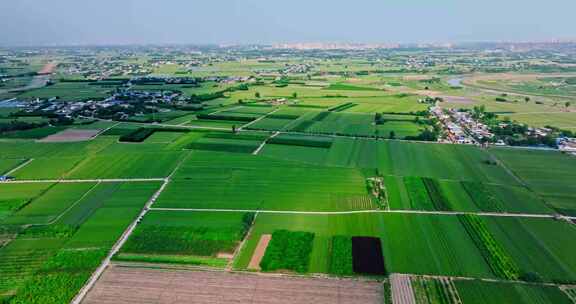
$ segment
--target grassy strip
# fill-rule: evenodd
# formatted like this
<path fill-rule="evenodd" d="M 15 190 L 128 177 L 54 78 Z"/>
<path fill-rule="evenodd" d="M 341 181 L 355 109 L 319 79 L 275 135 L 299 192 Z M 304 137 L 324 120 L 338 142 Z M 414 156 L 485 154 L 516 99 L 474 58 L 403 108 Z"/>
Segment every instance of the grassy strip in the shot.
<path fill-rule="evenodd" d="M 304 132 L 316 122 L 313 120 L 303 120 L 293 127 L 292 126 L 291 131 L 298 132 Z"/>
<path fill-rule="evenodd" d="M 243 140 L 247 140 L 260 141 L 265 139 L 269 136 L 266 134 L 243 134 L 228 132 L 210 132 L 205 135 L 204 138 L 225 139 Z"/>
<path fill-rule="evenodd" d="M 304 232 L 295 232 L 284 230 L 277 230 L 273 232 L 271 241 L 260 264 L 261 269 L 264 271 L 287 270 L 295 271 L 299 273 L 303 273 L 307 272 L 310 261 L 310 254 L 312 250 L 312 246 L 314 237 L 314 233 Z"/>
<path fill-rule="evenodd" d="M 324 148 L 328 149 L 332 146 L 333 140 L 329 138 L 306 138 L 298 137 L 300 138 L 280 137 L 275 137 L 270 139 L 267 143 L 272 144 L 287 145 L 296 146 L 309 147 Z"/>
<path fill-rule="evenodd" d="M 505 250 L 493 237 L 480 217 L 475 215 L 461 215 L 459 218 L 462 224 L 471 238 L 474 242 L 494 274 L 501 279 L 516 280 L 520 278 L 520 269 Z"/>
<path fill-rule="evenodd" d="M 228 259 L 221 259 L 212 257 L 208 257 L 181 255 L 161 255 L 143 254 L 123 253 L 119 253 L 113 259 L 117 261 L 135 262 L 154 263 L 177 264 L 193 265 L 214 267 L 221 268 L 226 267 L 228 263 Z"/>
<path fill-rule="evenodd" d="M 272 115 L 268 115 L 267 118 L 278 119 L 284 119 L 293 120 L 298 118 L 302 115 L 283 114 L 270 114 Z"/>
<path fill-rule="evenodd" d="M 16 304 L 36 304 L 69 303 L 85 283 L 106 255 L 106 250 L 97 249 L 95 250 L 85 250 L 77 251 L 63 250 L 47 261 L 39 271 L 29 280 L 25 284 L 18 292 L 15 297 L 11 299 L 9 303 Z"/>
<path fill-rule="evenodd" d="M 481 183 L 475 182 L 468 182 L 464 181 L 460 182 L 467 193 L 472 199 L 475 204 L 483 211 L 494 212 L 504 212 L 505 210 L 503 203 L 491 193 L 487 186 Z"/>
<path fill-rule="evenodd" d="M 352 249 L 352 245 L 351 238 L 346 236 L 336 236 L 332 237 L 331 248 L 330 273 L 337 275 L 344 276 L 349 276 L 354 274 L 353 269 Z"/>
<path fill-rule="evenodd" d="M 429 197 L 430 197 L 435 209 L 441 211 L 451 211 L 452 209 L 449 204 L 448 200 L 442 191 L 439 184 L 437 180 L 429 178 L 421 178 L 428 192 Z"/>
<path fill-rule="evenodd" d="M 392 297 L 392 293 L 390 281 L 387 280 L 383 282 L 383 303 L 386 304 L 393 304 Z"/>
<path fill-rule="evenodd" d="M 196 119 L 209 120 L 217 120 L 232 121 L 249 122 L 253 121 L 257 119 L 257 117 L 241 116 L 227 115 L 207 114 L 198 114 Z"/>
<path fill-rule="evenodd" d="M 431 200 L 425 185 L 420 177 L 404 177 L 404 183 L 409 195 L 411 204 L 411 208 L 417 210 L 423 210 L 434 211 L 434 205 Z"/>
<path fill-rule="evenodd" d="M 208 151 L 231 152 L 240 153 L 252 153 L 256 149 L 257 145 L 250 145 L 219 143 L 204 143 L 196 142 L 190 144 L 185 147 L 189 149 Z"/>

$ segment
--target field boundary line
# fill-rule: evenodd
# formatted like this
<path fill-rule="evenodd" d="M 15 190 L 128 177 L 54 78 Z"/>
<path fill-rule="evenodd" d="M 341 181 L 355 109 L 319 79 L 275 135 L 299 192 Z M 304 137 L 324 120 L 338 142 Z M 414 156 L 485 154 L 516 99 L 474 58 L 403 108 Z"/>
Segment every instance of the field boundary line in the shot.
<path fill-rule="evenodd" d="M 468 144 L 461 144 L 447 143 L 432 141 L 428 141 L 408 140 L 400 139 L 378 138 L 349 135 L 342 135 L 322 133 L 313 133 L 290 131 L 285 130 L 295 122 L 300 120 L 303 117 L 299 117 L 291 122 L 289 124 L 278 130 L 263 130 L 249 129 L 251 130 L 238 129 L 239 132 L 264 132 L 268 133 L 273 132 L 278 132 L 281 134 L 303 135 L 320 137 L 343 138 L 378 141 L 395 141 L 409 143 L 432 144 L 445 145 L 472 146 Z M 192 130 L 203 130 L 226 131 L 230 131 L 230 128 L 199 126 L 192 126 L 157 123 L 156 124 L 132 122 L 123 122 L 127 124 L 149 126 L 155 126 L 187 129 Z M 504 148 L 513 149 L 542 150 L 558 151 L 557 149 L 549 148 L 544 148 L 525 146 L 505 146 Z M 572 128 L 576 128 L 576 127 L 569 127 Z"/>
<path fill-rule="evenodd" d="M 8 176 L 12 174 L 21 169 L 30 163 L 35 159 L 33 158 L 31 158 L 20 164 L 16 167 L 3 174 L 3 175 Z"/>
<path fill-rule="evenodd" d="M 186 212 L 236 212 L 241 213 L 254 212 L 276 214 L 291 214 L 314 215 L 339 215 L 356 214 L 379 213 L 415 214 L 430 215 L 449 215 L 453 216 L 464 215 L 473 215 L 491 217 L 510 217 L 531 218 L 568 219 L 572 220 L 576 218 L 571 216 L 561 216 L 549 214 L 536 214 L 514 213 L 473 212 L 445 211 L 404 210 L 397 209 L 387 210 L 362 210 L 340 211 L 301 211 L 279 210 L 260 210 L 238 209 L 215 209 L 193 208 L 173 208 L 155 207 L 149 209 L 152 211 L 163 211 Z"/>
<path fill-rule="evenodd" d="M 116 182 L 145 182 L 164 181 L 166 178 L 130 178 L 128 179 L 49 179 L 27 180 L 13 180 L 9 181 L 1 182 L 0 183 L 9 184 L 15 184 L 36 183 L 91 183 L 95 182 L 99 183 Z"/>
<path fill-rule="evenodd" d="M 276 109 L 248 123 L 240 127 L 239 130 L 244 130 L 242 129 L 246 128 L 251 125 L 256 123 L 257 122 L 264 119 L 268 116 L 280 110 L 280 108 L 276 108 Z"/>
<path fill-rule="evenodd" d="M 131 224 L 126 229 L 117 241 L 101 264 L 92 274 L 90 278 L 76 295 L 70 304 L 80 304 L 102 275 L 111 262 L 112 258 L 121 248 L 135 229 L 137 225 L 143 218 L 170 182 L 171 178 L 191 153 L 188 153 L 181 158 L 179 162 L 168 176 L 162 180 L 165 180 L 160 187 L 149 199 L 144 206 L 139 214 Z"/>
<path fill-rule="evenodd" d="M 101 182 L 97 182 L 77 200 L 70 206 L 67 208 L 54 219 L 47 223 L 43 224 L 33 224 L 25 225 L 29 227 L 36 226 L 46 226 L 51 225 L 58 221 L 61 218 L 73 208 L 87 196 L 99 185 L 101 184 Z"/>
<path fill-rule="evenodd" d="M 237 109 L 243 107 L 240 105 L 238 106 L 236 106 L 228 108 L 220 109 L 216 111 L 212 112 L 207 115 L 210 115 L 217 114 L 223 112 Z"/>
<path fill-rule="evenodd" d="M 417 277 L 427 279 L 448 279 L 453 281 L 458 280 L 464 281 L 466 280 L 471 281 L 475 280 L 477 281 L 499 283 L 522 284 L 526 285 L 541 286 L 548 286 L 557 287 L 561 289 L 564 287 L 572 287 L 574 285 L 549 282 L 535 282 L 516 280 L 508 280 L 492 278 L 481 278 L 461 276 L 448 276 L 428 274 L 403 273 L 402 273 L 393 273 L 396 274 L 406 275 L 412 277 Z"/>
<path fill-rule="evenodd" d="M 261 143 L 259 147 L 251 154 L 254 155 L 258 155 L 260 151 L 264 148 L 265 144 L 271 139 L 279 135 L 281 133 L 277 131 L 275 132 Z"/>
<path fill-rule="evenodd" d="M 231 271 L 233 268 L 234 263 L 236 259 L 244 247 L 245 244 L 248 238 L 250 237 L 254 227 L 254 225 L 258 216 L 259 212 L 257 211 L 256 211 L 253 218 L 249 229 L 246 233 L 245 236 L 235 250 L 233 257 L 228 264 L 225 269 L 227 271 Z"/>

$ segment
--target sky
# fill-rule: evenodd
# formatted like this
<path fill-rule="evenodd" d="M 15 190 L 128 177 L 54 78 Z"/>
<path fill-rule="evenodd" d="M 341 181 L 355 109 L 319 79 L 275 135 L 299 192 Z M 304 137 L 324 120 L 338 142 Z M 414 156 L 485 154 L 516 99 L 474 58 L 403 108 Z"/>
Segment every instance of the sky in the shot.
<path fill-rule="evenodd" d="M 576 0 L 483 0 L 479 1 L 461 0 L 305 0 L 145 0 L 1 0 L 0 5 L 0 45 L 59 45 L 170 44 L 264 44 L 290 42 L 333 42 L 388 43 L 499 41 L 541 41 L 576 38 Z"/>

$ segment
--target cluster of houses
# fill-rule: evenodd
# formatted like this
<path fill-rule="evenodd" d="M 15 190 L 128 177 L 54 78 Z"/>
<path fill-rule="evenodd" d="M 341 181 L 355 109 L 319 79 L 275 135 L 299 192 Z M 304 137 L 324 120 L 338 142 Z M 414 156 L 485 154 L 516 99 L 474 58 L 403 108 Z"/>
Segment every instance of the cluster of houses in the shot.
<path fill-rule="evenodd" d="M 310 72 L 313 66 L 314 65 L 307 63 L 303 63 L 305 64 L 288 64 L 279 72 L 282 74 L 300 74 L 305 73 L 303 74 Z"/>
<path fill-rule="evenodd" d="M 558 147 L 560 151 L 562 151 L 576 155 L 576 138 L 561 138 L 559 139 L 558 140 Z"/>
<path fill-rule="evenodd" d="M 437 118 L 442 125 L 445 135 L 445 139 L 449 142 L 459 144 L 479 144 L 488 141 L 494 137 L 488 126 L 474 119 L 469 112 L 461 112 L 454 109 L 443 109 L 437 106 L 430 108 L 431 113 Z"/>
<path fill-rule="evenodd" d="M 129 63 L 120 59 L 108 58 L 95 58 L 85 59 L 81 58 L 72 62 L 64 62 L 59 64 L 59 66 L 66 74 L 73 75 L 81 75 L 87 79 L 99 80 L 114 77 L 144 75 L 151 73 L 152 71 L 151 67 L 144 63 Z"/>

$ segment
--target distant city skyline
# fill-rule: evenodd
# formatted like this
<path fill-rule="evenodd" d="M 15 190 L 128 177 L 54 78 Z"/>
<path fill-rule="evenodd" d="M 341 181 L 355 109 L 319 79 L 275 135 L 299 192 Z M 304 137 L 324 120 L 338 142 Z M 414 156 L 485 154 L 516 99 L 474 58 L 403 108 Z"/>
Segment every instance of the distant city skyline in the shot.
<path fill-rule="evenodd" d="M 0 46 L 61 45 L 177 44 L 239 44 L 324 43 L 451 43 L 493 41 L 505 41 L 509 42 L 571 40 L 576 38 L 576 19 L 570 15 L 576 10 L 576 0 L 552 0 L 545 2 L 510 0 L 504 1 L 488 0 L 477 2 L 450 0 L 429 1 L 425 0 L 359 0 L 352 2 L 321 0 L 306 1 L 296 0 L 281 3 L 263 0 L 220 0 L 202 1 L 166 0 L 161 2 L 149 0 L 93 1 L 63 0 L 46 1 L 34 0 L 19 0 L 0 2 Z"/>

